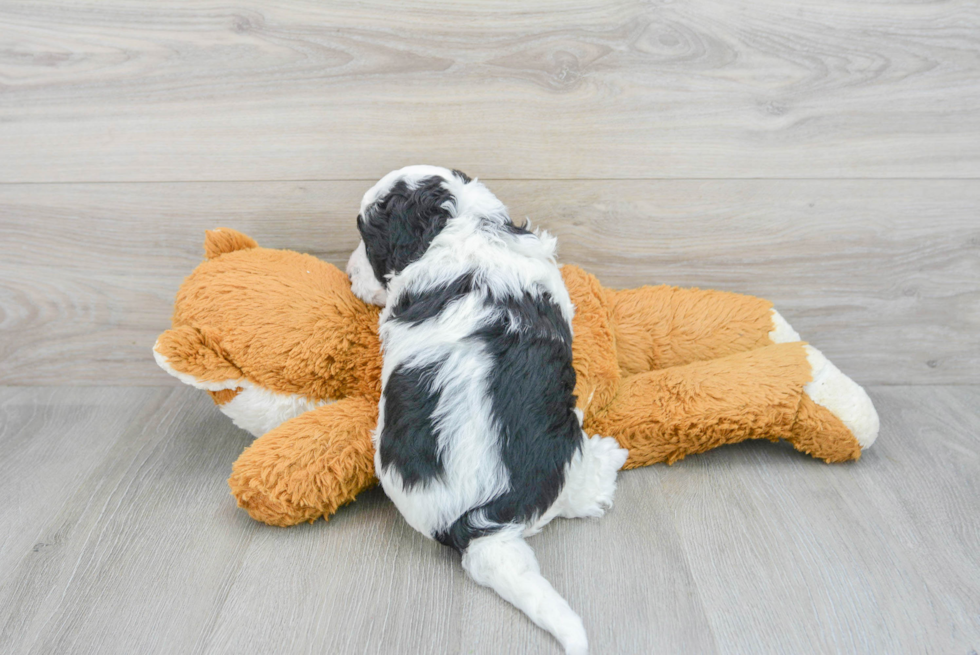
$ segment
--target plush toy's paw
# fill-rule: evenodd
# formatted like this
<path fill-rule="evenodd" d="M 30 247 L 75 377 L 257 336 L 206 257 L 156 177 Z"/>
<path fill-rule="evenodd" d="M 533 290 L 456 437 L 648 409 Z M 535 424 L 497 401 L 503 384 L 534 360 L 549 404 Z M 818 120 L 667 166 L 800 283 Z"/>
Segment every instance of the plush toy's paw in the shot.
<path fill-rule="evenodd" d="M 812 380 L 804 388 L 805 393 L 817 405 L 826 409 L 849 429 L 863 451 L 872 445 L 876 438 L 879 430 L 879 418 L 872 402 L 863 388 L 841 372 L 818 350 L 806 344 L 804 348 L 811 370 Z M 771 317 L 773 328 L 769 333 L 769 339 L 775 344 L 801 341 L 800 336 L 776 310 L 772 308 Z"/>
<path fill-rule="evenodd" d="M 559 502 L 563 505 L 559 515 L 567 518 L 590 517 L 602 516 L 612 505 L 616 487 L 617 472 L 622 468 L 629 454 L 614 438 L 593 436 L 584 438 L 581 451 L 576 454 L 569 466 L 565 484 Z"/>
<path fill-rule="evenodd" d="M 305 522 L 312 522 L 324 514 L 323 509 L 298 503 L 296 496 L 289 493 L 288 484 L 283 484 L 283 480 L 275 480 L 271 485 L 255 470 L 249 470 L 246 466 L 236 465 L 229 480 L 229 484 L 237 500 L 239 507 L 246 510 L 253 519 L 273 526 L 286 527 Z"/>
<path fill-rule="evenodd" d="M 366 398 L 347 398 L 332 404 L 319 407 L 290 420 L 256 440 L 234 463 L 229 485 L 240 506 L 255 519 L 271 525 L 286 526 L 314 520 L 321 516 L 328 518 L 341 506 L 354 500 L 358 493 L 376 483 L 373 467 L 374 450 L 370 435 L 377 421 L 377 402 Z"/>
<path fill-rule="evenodd" d="M 870 398 L 862 387 L 845 375 L 818 350 L 811 346 L 804 346 L 812 371 L 812 379 L 804 388 L 805 393 L 817 404 L 827 409 L 849 429 L 863 451 L 871 446 L 877 437 L 879 429 L 879 417 Z"/>
<path fill-rule="evenodd" d="M 198 329 L 188 326 L 181 326 L 166 331 L 159 336 L 153 348 L 153 354 L 156 362 L 162 369 L 182 382 L 200 389 L 210 391 L 219 391 L 236 389 L 244 378 L 241 371 L 229 360 L 217 341 Z"/>

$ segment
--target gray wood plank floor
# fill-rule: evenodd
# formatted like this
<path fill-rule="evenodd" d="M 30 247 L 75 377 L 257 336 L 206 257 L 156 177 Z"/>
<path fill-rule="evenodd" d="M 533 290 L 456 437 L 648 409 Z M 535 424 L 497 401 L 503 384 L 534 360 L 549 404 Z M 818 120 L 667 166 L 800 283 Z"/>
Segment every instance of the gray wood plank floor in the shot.
<path fill-rule="evenodd" d="M 240 229 L 269 247 L 302 249 L 341 266 L 357 240 L 353 220 L 360 195 L 379 175 L 410 162 L 450 165 L 484 179 L 512 210 L 559 236 L 562 260 L 585 266 L 611 287 L 658 283 L 718 288 L 769 297 L 800 332 L 870 391 L 882 417 L 882 437 L 857 464 L 823 466 L 782 445 L 749 443 L 622 475 L 615 509 L 601 521 L 556 522 L 533 541 L 545 572 L 585 620 L 595 653 L 929 653 L 975 655 L 980 649 L 980 47 L 980 6 L 976 1 L 702 0 L 683 2 L 536 0 L 532 2 L 163 0 L 0 0 L 0 499 L 0 653 L 555 653 L 556 643 L 509 605 L 465 578 L 455 556 L 411 531 L 379 490 L 372 490 L 329 522 L 278 530 L 253 522 L 235 506 L 224 480 L 249 438 L 218 413 L 205 395 L 181 386 L 153 365 L 149 348 L 168 323 L 175 290 L 201 258 L 202 231 L 223 225 Z"/>
<path fill-rule="evenodd" d="M 5 653 L 520 653 L 557 652 L 554 643 L 522 615 L 465 577 L 454 554 L 411 531 L 379 490 L 369 492 L 330 521 L 280 530 L 255 523 L 236 508 L 224 482 L 229 466 L 250 438 L 220 415 L 204 395 L 187 388 L 75 389 L 0 388 L 0 494 L 9 503 L 0 512 L 0 639 Z M 980 391 L 975 387 L 872 387 L 870 391 L 883 416 L 883 437 L 857 464 L 829 466 L 780 445 L 749 442 L 678 462 L 624 473 L 615 509 L 602 520 L 557 522 L 532 540 L 546 574 L 584 617 L 596 653 L 969 653 L 980 645 L 980 479 L 977 475 Z"/>

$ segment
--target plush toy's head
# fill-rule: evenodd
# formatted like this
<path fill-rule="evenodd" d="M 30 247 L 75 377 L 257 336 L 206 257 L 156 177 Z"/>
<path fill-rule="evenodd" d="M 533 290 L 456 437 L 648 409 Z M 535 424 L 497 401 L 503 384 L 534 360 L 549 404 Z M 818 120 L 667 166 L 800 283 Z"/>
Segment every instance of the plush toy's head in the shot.
<path fill-rule="evenodd" d="M 352 294 L 347 276 L 336 267 L 311 256 L 288 251 L 259 248 L 248 236 L 223 228 L 207 233 L 205 248 L 208 258 L 185 281 L 176 296 L 172 327 L 160 336 L 153 351 L 160 365 L 186 383 L 214 393 L 217 403 L 237 402 L 246 411 L 248 407 L 262 408 L 267 420 L 235 419 L 243 427 L 259 435 L 283 415 L 296 414 L 296 410 L 352 396 L 380 397 L 380 347 L 377 335 L 378 308 L 369 306 Z"/>

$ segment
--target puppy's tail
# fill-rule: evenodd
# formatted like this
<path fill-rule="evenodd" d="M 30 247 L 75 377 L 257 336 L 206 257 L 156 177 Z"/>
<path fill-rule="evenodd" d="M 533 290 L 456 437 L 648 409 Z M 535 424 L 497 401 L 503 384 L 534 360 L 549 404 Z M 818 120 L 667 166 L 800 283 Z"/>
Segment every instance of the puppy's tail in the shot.
<path fill-rule="evenodd" d="M 587 637 L 582 620 L 542 575 L 533 551 L 517 531 L 506 529 L 488 536 L 472 539 L 463 554 L 462 566 L 477 583 L 491 588 L 503 598 L 525 613 L 534 623 L 551 633 L 563 646 L 567 655 L 586 655 L 588 651 Z"/>

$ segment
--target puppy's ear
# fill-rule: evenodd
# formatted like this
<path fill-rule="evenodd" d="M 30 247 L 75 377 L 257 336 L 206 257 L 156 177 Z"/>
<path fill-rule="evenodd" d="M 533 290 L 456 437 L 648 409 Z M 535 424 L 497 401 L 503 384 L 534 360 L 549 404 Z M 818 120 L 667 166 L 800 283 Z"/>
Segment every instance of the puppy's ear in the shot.
<path fill-rule="evenodd" d="M 399 180 L 386 195 L 367 210 L 364 217 L 358 220 L 358 227 L 366 247 L 367 257 L 378 280 L 387 288 L 387 279 L 389 275 L 398 273 L 408 265 L 422 256 L 433 239 L 440 233 L 454 213 L 455 199 L 444 186 L 442 178 L 434 176 L 419 181 L 415 188 L 410 188 L 403 180 Z"/>

